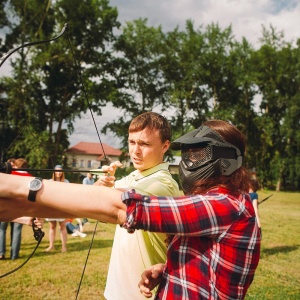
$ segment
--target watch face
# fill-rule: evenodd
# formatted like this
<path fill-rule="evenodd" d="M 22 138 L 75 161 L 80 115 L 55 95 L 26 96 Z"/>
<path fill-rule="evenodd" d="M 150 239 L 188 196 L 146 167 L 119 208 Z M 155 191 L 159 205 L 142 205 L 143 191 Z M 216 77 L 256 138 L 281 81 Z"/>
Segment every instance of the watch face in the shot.
<path fill-rule="evenodd" d="M 35 179 L 30 182 L 30 187 L 29 185 L 30 190 L 34 191 L 38 191 L 42 186 L 42 181 L 38 179 L 35 178 Z"/>

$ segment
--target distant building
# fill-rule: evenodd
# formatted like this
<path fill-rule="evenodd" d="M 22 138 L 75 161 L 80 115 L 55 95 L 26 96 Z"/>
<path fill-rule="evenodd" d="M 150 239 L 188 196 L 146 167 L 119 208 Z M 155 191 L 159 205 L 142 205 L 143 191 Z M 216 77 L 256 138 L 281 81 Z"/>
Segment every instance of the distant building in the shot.
<path fill-rule="evenodd" d="M 104 165 L 107 165 L 113 162 L 121 159 L 122 151 L 119 149 L 114 148 L 106 144 L 102 143 L 102 145 L 108 161 L 106 161 L 101 145 L 99 143 L 85 142 L 81 142 L 66 150 L 66 156 L 67 164 L 68 168 L 80 170 L 85 170 L 96 169 L 100 168 Z M 181 157 L 179 156 L 173 156 L 173 161 L 169 162 L 169 167 L 170 173 L 174 175 L 178 173 L 178 167 Z M 126 159 L 121 162 L 127 167 L 134 167 L 130 161 L 129 155 L 125 155 Z"/>
<path fill-rule="evenodd" d="M 107 165 L 115 161 L 119 160 L 122 153 L 122 151 L 118 149 L 112 147 L 106 144 L 102 143 L 102 147 L 100 143 L 85 142 L 81 142 L 66 150 L 67 166 L 73 169 L 85 170 L 101 168 L 102 165 Z M 104 153 L 102 152 L 104 148 Z"/>

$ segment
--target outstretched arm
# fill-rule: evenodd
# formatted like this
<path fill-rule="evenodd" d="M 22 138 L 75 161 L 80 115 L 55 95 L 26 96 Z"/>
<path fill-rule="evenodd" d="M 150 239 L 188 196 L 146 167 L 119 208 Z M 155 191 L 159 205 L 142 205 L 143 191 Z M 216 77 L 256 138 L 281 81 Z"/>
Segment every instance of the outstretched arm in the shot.
<path fill-rule="evenodd" d="M 47 218 L 45 217 L 54 218 L 75 218 L 76 216 L 66 212 L 67 211 L 63 211 L 42 205 L 38 203 L 34 203 L 27 201 L 15 199 L 4 198 L 0 198 L 0 221 L 8 222 L 13 220 L 13 222 L 24 223 L 24 222 L 15 221 L 15 219 L 22 219 L 23 216 L 39 216 L 39 218 Z"/>
<path fill-rule="evenodd" d="M 126 205 L 122 203 L 121 198 L 122 192 L 115 189 L 90 185 L 72 184 L 64 184 L 59 182 L 44 180 L 42 189 L 37 192 L 36 201 L 37 202 L 33 203 L 27 200 L 29 190 L 28 185 L 33 178 L 4 174 L 0 174 L 0 219 L 5 220 L 9 220 L 26 215 L 29 216 L 37 216 L 41 217 L 48 216 L 59 217 L 66 216 L 87 217 L 99 220 L 99 221 L 117 224 L 123 224 L 126 219 Z"/>

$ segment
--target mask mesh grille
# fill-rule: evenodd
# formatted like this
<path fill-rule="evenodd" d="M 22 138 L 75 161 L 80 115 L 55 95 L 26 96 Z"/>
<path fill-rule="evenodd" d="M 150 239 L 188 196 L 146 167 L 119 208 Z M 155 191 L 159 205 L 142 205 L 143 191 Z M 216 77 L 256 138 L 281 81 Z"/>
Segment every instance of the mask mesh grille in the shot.
<path fill-rule="evenodd" d="M 208 147 L 195 149 L 191 149 L 184 151 L 183 149 L 182 154 L 182 159 L 188 168 L 194 168 L 200 165 L 204 164 L 212 159 L 212 149 L 210 146 L 206 146 Z"/>

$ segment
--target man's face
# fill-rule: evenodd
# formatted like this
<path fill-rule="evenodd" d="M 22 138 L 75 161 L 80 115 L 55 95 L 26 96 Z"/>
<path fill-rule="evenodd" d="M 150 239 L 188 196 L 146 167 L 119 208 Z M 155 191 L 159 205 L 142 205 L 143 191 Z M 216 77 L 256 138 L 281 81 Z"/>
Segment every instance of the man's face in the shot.
<path fill-rule="evenodd" d="M 155 166 L 163 162 L 164 153 L 169 149 L 170 141 L 162 142 L 158 130 L 150 130 L 146 128 L 141 131 L 130 133 L 129 134 L 128 142 L 129 146 L 129 153 L 134 166 L 136 170 L 142 171 L 146 170 Z"/>

